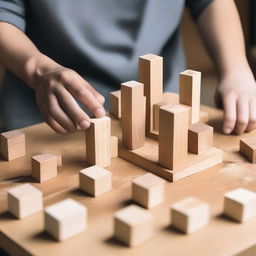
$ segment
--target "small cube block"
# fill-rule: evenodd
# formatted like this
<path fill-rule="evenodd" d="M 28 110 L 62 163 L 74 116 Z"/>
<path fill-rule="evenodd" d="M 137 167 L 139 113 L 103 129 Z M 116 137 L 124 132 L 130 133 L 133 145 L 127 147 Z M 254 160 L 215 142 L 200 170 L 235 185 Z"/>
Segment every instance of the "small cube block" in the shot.
<path fill-rule="evenodd" d="M 256 216 L 256 193 L 245 189 L 239 188 L 234 190 L 233 190 L 225 194 L 224 201 L 224 215 L 231 218 L 236 221 L 238 222 L 242 222 L 246 221 L 252 217 Z"/>
<path fill-rule="evenodd" d="M 80 189 L 81 189 L 92 196 L 96 197 L 97 196 L 102 194 L 112 189 L 112 177 L 111 172 L 108 171 L 98 166 L 94 165 L 94 166 L 89 167 L 80 171 L 79 176 Z"/>
<path fill-rule="evenodd" d="M 127 207 L 116 212 L 114 216 L 114 237 L 126 245 L 131 246 L 135 246 L 143 242 L 151 237 L 153 233 L 153 219 L 150 213 L 138 206 L 134 205 L 131 205 Z"/>
<path fill-rule="evenodd" d="M 250 162 L 255 163 L 256 163 L 256 136 L 248 136 L 250 137 L 245 137 L 240 139 L 240 151 Z"/>
<path fill-rule="evenodd" d="M 110 93 L 109 101 L 110 107 L 110 113 L 114 115 L 116 118 L 120 119 L 121 117 L 121 91 L 119 90 L 111 92 Z"/>
<path fill-rule="evenodd" d="M 118 138 L 115 136 L 111 136 L 111 158 L 115 158 L 118 157 Z"/>
<path fill-rule="evenodd" d="M 11 213 L 18 218 L 21 219 L 31 215 L 42 210 L 43 208 L 43 196 L 42 192 L 33 186 L 29 184 L 24 184 L 16 187 L 8 191 L 8 208 Z"/>
<path fill-rule="evenodd" d="M 147 174 L 141 176 L 137 178 L 132 181 L 132 199 L 137 203 L 146 208 L 151 208 L 163 202 L 164 200 L 164 196 L 165 180 L 151 173 L 147 173 Z"/>
<path fill-rule="evenodd" d="M 58 241 L 62 241 L 67 239 L 81 232 L 86 229 L 87 225 L 87 207 L 79 203 L 72 199 L 66 199 L 53 205 L 49 206 L 45 209 L 45 230 L 51 235 Z"/>
<path fill-rule="evenodd" d="M 213 143 L 213 127 L 203 123 L 195 123 L 189 127 L 188 134 L 188 151 L 195 154 L 198 154 L 206 150 L 211 147 L 212 147 Z"/>
<path fill-rule="evenodd" d="M 32 175 L 35 179 L 41 183 L 53 178 L 57 176 L 57 159 L 56 155 L 50 154 L 42 154 L 32 157 Z"/>
<path fill-rule="evenodd" d="M 209 220 L 209 205 L 193 197 L 189 197 L 171 206 L 171 225 L 175 228 L 187 234 L 191 233 L 207 225 L 207 224 Z"/>

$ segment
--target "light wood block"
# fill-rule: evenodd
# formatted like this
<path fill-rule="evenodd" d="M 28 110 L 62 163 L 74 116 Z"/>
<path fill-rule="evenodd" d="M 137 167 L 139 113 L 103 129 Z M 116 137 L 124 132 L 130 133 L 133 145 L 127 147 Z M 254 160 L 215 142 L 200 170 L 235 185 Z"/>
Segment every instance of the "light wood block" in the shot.
<path fill-rule="evenodd" d="M 224 201 L 224 214 L 229 217 L 238 222 L 244 222 L 253 217 L 256 217 L 256 193 L 245 189 L 239 188 L 234 190 L 233 190 L 225 194 Z"/>
<path fill-rule="evenodd" d="M 114 218 L 114 234 L 115 238 L 122 242 L 126 245 L 131 246 L 135 246 L 140 244 L 148 239 L 152 236 L 153 232 L 153 219 L 149 212 L 135 205 L 131 205 L 127 207 L 122 209 L 115 213 Z"/>
<path fill-rule="evenodd" d="M 256 163 L 256 136 L 250 136 L 248 137 L 240 138 L 240 151 L 250 162 L 255 163 Z"/>
<path fill-rule="evenodd" d="M 163 202 L 164 198 L 165 180 L 164 180 L 153 174 L 149 173 L 146 174 L 141 176 L 137 178 L 132 181 L 132 199 L 137 203 L 146 208 L 151 208 Z"/>
<path fill-rule="evenodd" d="M 145 113 L 144 92 L 144 88 L 143 84 L 135 81 L 130 81 L 125 83 L 122 83 L 121 88 L 121 109 L 122 137 L 122 142 L 125 147 L 129 149 L 135 149 L 140 147 L 144 145 L 145 141 Z"/>
<path fill-rule="evenodd" d="M 111 140 L 111 119 L 108 117 L 105 117 L 101 118 L 92 118 L 90 127 L 86 130 L 86 161 L 88 165 L 97 165 L 103 167 L 103 168 L 109 166 L 111 163 L 111 144 L 110 146 Z"/>
<path fill-rule="evenodd" d="M 144 84 L 144 94 L 146 97 L 146 132 L 152 131 L 154 127 L 153 112 L 153 105 L 159 102 L 163 101 L 163 58 L 159 56 L 152 54 L 147 54 L 139 57 L 139 81 Z"/>
<path fill-rule="evenodd" d="M 115 158 L 118 157 L 118 137 L 114 136 L 111 136 L 111 158 Z"/>
<path fill-rule="evenodd" d="M 79 175 L 79 179 L 80 189 L 81 189 L 87 193 L 95 197 L 100 195 L 112 189 L 112 177 L 111 172 L 108 171 L 98 166 L 92 166 L 87 168 L 80 171 Z"/>
<path fill-rule="evenodd" d="M 29 184 L 23 184 L 9 190 L 8 193 L 8 208 L 11 213 L 15 216 L 20 219 L 24 218 L 40 211 L 43 209 L 43 196 L 42 192 L 33 186 Z"/>
<path fill-rule="evenodd" d="M 177 105 L 166 105 L 160 108 L 159 123 L 159 164 L 164 167 L 171 170 L 174 169 L 182 168 L 186 165 L 187 161 L 188 149 L 188 108 L 183 106 Z"/>
<path fill-rule="evenodd" d="M 191 197 L 189 197 L 171 206 L 171 225 L 177 229 L 187 234 L 194 232 L 200 229 L 208 224 L 209 218 L 209 205 L 195 198 Z"/>
<path fill-rule="evenodd" d="M 180 73 L 179 79 L 180 79 L 179 91 L 179 95 L 180 103 L 183 104 L 190 106 L 192 108 L 191 113 L 191 124 L 193 124 L 199 121 L 200 115 L 200 100 L 201 80 L 201 72 L 196 71 L 192 70 L 187 70 L 185 71 Z"/>
<path fill-rule="evenodd" d="M 109 103 L 110 109 L 110 113 L 114 115 L 117 119 L 120 119 L 121 117 L 121 91 L 119 90 L 111 92 L 110 91 Z"/>
<path fill-rule="evenodd" d="M 203 123 L 196 123 L 192 125 L 191 125 L 188 130 L 188 151 L 195 154 L 198 154 L 204 151 L 213 146 L 213 127 Z"/>
<path fill-rule="evenodd" d="M 57 159 L 56 155 L 50 154 L 42 154 L 32 157 L 31 161 L 32 169 L 32 175 L 35 179 L 41 183 L 56 177 L 57 175 Z"/>
<path fill-rule="evenodd" d="M 22 132 L 18 130 L 12 130 L 14 131 L 5 132 L 1 134 L 0 141 L 2 156 L 3 156 L 5 160 L 10 161 L 25 156 L 26 152 L 25 139 L 25 134 Z"/>
<path fill-rule="evenodd" d="M 159 112 L 161 107 L 168 104 L 168 103 L 162 101 L 162 102 L 157 103 L 153 105 L 153 118 L 154 122 L 153 120 L 154 124 L 153 129 L 155 131 L 159 131 Z"/>
<path fill-rule="evenodd" d="M 66 199 L 53 205 L 46 207 L 44 212 L 45 220 L 45 230 L 54 238 L 58 241 L 62 241 L 67 239 L 81 232 L 86 229 L 87 225 L 87 207 L 83 205 L 72 199 Z"/>

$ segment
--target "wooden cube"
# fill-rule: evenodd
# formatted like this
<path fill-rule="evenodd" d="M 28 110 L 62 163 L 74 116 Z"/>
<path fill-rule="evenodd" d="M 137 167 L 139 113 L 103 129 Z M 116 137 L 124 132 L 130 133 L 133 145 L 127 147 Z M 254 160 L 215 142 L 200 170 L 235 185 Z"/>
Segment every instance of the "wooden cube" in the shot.
<path fill-rule="evenodd" d="M 41 183 L 53 178 L 57 176 L 57 159 L 56 155 L 50 154 L 42 154 L 32 157 L 32 175 L 35 179 Z"/>
<path fill-rule="evenodd" d="M 0 137 L 1 145 L 1 149 L 2 155 L 4 158 L 4 159 L 9 161 L 25 156 L 26 152 L 25 145 L 25 134 L 22 132 L 18 130 L 14 130 L 12 131 L 6 132 L 1 134 L 1 139 Z"/>
<path fill-rule="evenodd" d="M 115 136 L 111 136 L 111 158 L 115 158 L 118 157 L 118 138 Z"/>
<path fill-rule="evenodd" d="M 65 240 L 81 232 L 86 229 L 87 225 L 87 207 L 79 203 L 72 199 L 66 199 L 53 205 L 47 207 L 44 212 L 45 220 L 45 230 L 54 238 L 59 241 Z"/>
<path fill-rule="evenodd" d="M 171 206 L 171 224 L 172 226 L 180 231 L 188 234 L 193 232 L 207 225 L 209 218 L 209 205 L 193 197 L 189 197 Z"/>
<path fill-rule="evenodd" d="M 151 237 L 153 233 L 153 219 L 149 212 L 135 205 L 131 205 L 127 207 L 116 212 L 114 216 L 114 234 L 115 238 L 122 242 L 126 245 L 131 246 L 135 246 L 143 242 Z"/>
<path fill-rule="evenodd" d="M 18 218 L 21 219 L 31 215 L 42 210 L 43 208 L 43 196 L 42 192 L 33 186 L 29 184 L 24 184 L 16 187 L 8 191 L 8 208 L 11 213 Z"/>
<path fill-rule="evenodd" d="M 250 191 L 245 189 L 239 188 L 234 190 L 233 190 L 225 194 L 224 201 L 224 214 L 229 217 L 236 221 L 241 222 L 247 221 L 249 219 L 256 216 L 256 193 Z"/>
<path fill-rule="evenodd" d="M 203 123 L 195 123 L 189 127 L 188 134 L 188 151 L 195 154 L 198 154 L 206 150 L 211 147 L 212 147 L 213 143 L 213 127 Z"/>
<path fill-rule="evenodd" d="M 240 151 L 250 162 L 255 163 L 256 163 L 256 136 L 248 136 L 250 137 L 245 137 L 240 139 Z"/>
<path fill-rule="evenodd" d="M 109 102 L 110 106 L 110 113 L 114 115 L 116 118 L 120 119 L 121 117 L 121 91 L 120 90 L 116 91 L 110 92 Z"/>
<path fill-rule="evenodd" d="M 164 194 L 165 180 L 151 173 L 148 173 L 144 175 L 137 178 L 132 181 L 132 199 L 137 203 L 141 205 L 146 208 L 151 208 L 163 202 L 164 200 Z"/>
<path fill-rule="evenodd" d="M 104 193 L 112 189 L 112 177 L 111 172 L 108 171 L 100 167 L 95 165 L 80 171 L 79 176 L 80 189 L 81 189 L 87 193 L 95 197 Z"/>

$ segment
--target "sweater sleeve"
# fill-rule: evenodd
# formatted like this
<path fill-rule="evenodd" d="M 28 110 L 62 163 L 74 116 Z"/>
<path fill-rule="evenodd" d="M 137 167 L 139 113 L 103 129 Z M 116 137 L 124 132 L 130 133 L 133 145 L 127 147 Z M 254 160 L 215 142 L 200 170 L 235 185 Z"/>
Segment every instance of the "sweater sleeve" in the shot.
<path fill-rule="evenodd" d="M 186 0 L 186 6 L 188 7 L 193 18 L 196 19 L 200 16 L 201 12 L 214 0 Z"/>

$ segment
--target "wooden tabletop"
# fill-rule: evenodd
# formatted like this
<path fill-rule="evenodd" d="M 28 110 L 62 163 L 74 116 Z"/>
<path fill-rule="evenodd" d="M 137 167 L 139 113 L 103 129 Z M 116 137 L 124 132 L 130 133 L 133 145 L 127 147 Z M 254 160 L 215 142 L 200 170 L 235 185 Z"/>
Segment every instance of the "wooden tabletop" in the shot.
<path fill-rule="evenodd" d="M 251 164 L 238 153 L 239 136 L 226 136 L 220 133 L 222 115 L 221 111 L 203 106 L 203 110 L 208 112 L 210 116 L 210 124 L 215 126 L 214 145 L 224 150 L 224 163 L 215 167 L 173 183 L 168 183 L 166 187 L 166 199 L 164 203 L 150 210 L 154 217 L 155 229 L 155 235 L 143 244 L 134 248 L 127 248 L 113 239 L 113 215 L 115 211 L 131 203 L 131 180 L 145 173 L 146 171 L 122 159 L 117 158 L 112 160 L 111 166 L 107 169 L 111 171 L 113 176 L 113 190 L 96 198 L 89 197 L 78 189 L 78 172 L 85 167 L 85 149 L 84 132 L 79 132 L 66 136 L 56 135 L 46 124 L 40 124 L 23 129 L 26 135 L 27 147 L 27 157 L 8 162 L 0 159 L 0 245 L 12 255 L 63 255 L 88 255 L 145 255 L 149 256 L 162 255 L 233 255 L 246 249 L 256 244 L 256 217 L 243 224 L 238 224 L 222 216 L 223 202 L 224 193 L 235 188 L 241 187 L 256 191 L 256 170 L 255 165 Z M 38 213 L 19 221 L 7 212 L 7 190 L 21 183 L 30 183 L 43 191 L 45 207 L 60 200 L 70 197 L 87 206 L 89 211 L 88 228 L 83 232 L 66 241 L 60 243 L 54 241 L 44 232 L 43 213 Z M 169 209 L 171 204 L 188 196 L 194 196 L 209 203 L 212 217 L 208 226 L 190 235 L 181 234 L 169 227 L 170 217 Z M 63 157 L 63 166 L 56 178 L 40 184 L 34 181 L 31 177 L 30 157 L 34 155 L 48 150 L 61 152 Z M 112 120 L 112 134 L 120 136 L 120 123 L 116 120 Z"/>

